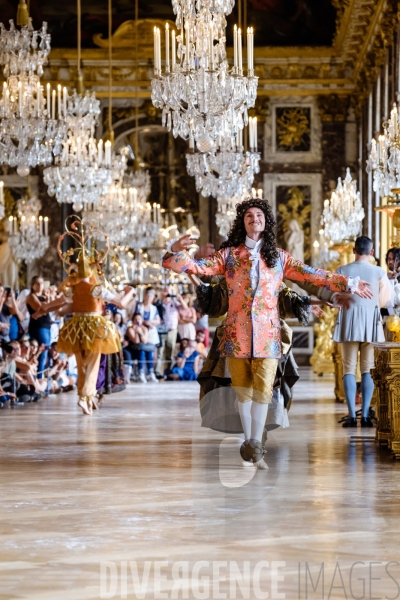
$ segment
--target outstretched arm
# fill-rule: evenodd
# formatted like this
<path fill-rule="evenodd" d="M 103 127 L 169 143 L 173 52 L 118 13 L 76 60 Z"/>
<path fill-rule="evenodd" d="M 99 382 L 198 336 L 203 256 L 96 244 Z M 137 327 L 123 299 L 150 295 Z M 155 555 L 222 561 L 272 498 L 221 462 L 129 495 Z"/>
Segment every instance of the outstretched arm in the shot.
<path fill-rule="evenodd" d="M 279 249 L 282 262 L 284 274 L 284 278 L 292 281 L 299 282 L 308 281 L 319 287 L 324 287 L 334 292 L 347 293 L 354 293 L 364 298 L 372 298 L 373 294 L 369 287 L 369 283 L 358 279 L 354 279 L 337 273 L 333 273 L 320 269 L 316 269 L 292 258 L 286 251 Z"/>
<path fill-rule="evenodd" d="M 192 258 L 187 251 L 187 247 L 191 245 L 192 241 L 190 235 L 187 235 L 174 242 L 171 247 L 171 251 L 164 256 L 162 266 L 172 270 L 177 273 L 185 272 L 189 274 L 210 275 L 221 275 L 225 273 L 225 260 L 227 255 L 228 249 L 224 249 L 205 259 L 196 260 Z"/>

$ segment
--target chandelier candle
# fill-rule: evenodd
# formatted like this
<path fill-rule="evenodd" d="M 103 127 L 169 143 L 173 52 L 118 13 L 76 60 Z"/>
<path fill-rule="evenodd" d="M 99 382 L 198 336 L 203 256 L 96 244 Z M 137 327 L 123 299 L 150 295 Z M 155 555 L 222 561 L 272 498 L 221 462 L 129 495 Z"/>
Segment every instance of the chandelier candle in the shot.
<path fill-rule="evenodd" d="M 257 150 L 257 117 L 250 117 L 249 120 L 249 144 L 251 151 L 256 152 Z"/>
<path fill-rule="evenodd" d="M 52 92 L 52 119 L 55 120 L 56 118 L 56 92 L 54 89 Z"/>
<path fill-rule="evenodd" d="M 169 27 L 168 23 L 166 24 L 165 33 L 166 55 L 166 72 L 169 72 L 170 68 L 169 49 Z"/>
<path fill-rule="evenodd" d="M 172 30 L 171 37 L 172 37 L 171 60 L 172 72 L 174 72 L 176 63 L 176 35 L 174 30 Z"/>
<path fill-rule="evenodd" d="M 160 33 L 160 29 L 156 27 L 154 27 L 154 69 L 157 75 L 161 74 L 161 50 Z"/>
<path fill-rule="evenodd" d="M 111 167 L 111 141 L 106 141 L 105 144 L 105 166 L 107 167 Z"/>
<path fill-rule="evenodd" d="M 237 27 L 235 23 L 234 28 L 234 72 L 236 75 L 238 68 L 238 36 Z"/>
<path fill-rule="evenodd" d="M 51 104 L 50 100 L 51 96 L 51 90 L 49 82 L 46 87 L 47 87 L 47 112 L 49 119 L 50 117 L 50 108 Z"/>
<path fill-rule="evenodd" d="M 103 141 L 101 138 L 98 143 L 98 164 L 99 166 L 102 164 L 103 156 Z"/>
<path fill-rule="evenodd" d="M 240 27 L 237 31 L 237 36 L 238 56 L 238 73 L 241 77 L 243 74 L 242 53 L 242 36 Z"/>
<path fill-rule="evenodd" d="M 61 93 L 61 87 L 60 83 L 57 87 L 58 95 L 58 118 L 62 117 L 62 110 Z"/>
<path fill-rule="evenodd" d="M 248 76 L 252 76 L 253 75 L 254 65 L 254 57 L 253 59 L 254 53 L 254 36 L 253 29 L 254 28 L 250 27 L 247 30 L 247 56 L 248 72 Z"/>

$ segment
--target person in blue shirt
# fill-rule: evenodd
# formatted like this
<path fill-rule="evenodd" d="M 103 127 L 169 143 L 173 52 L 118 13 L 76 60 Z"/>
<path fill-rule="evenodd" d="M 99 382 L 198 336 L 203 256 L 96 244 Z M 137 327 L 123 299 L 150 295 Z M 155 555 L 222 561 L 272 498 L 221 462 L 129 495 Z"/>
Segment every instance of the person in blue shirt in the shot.
<path fill-rule="evenodd" d="M 177 356 L 176 365 L 165 373 L 167 379 L 172 380 L 192 381 L 197 379 L 200 368 L 200 355 L 195 348 L 191 347 L 189 339 L 183 338 L 180 345 L 180 351 Z"/>

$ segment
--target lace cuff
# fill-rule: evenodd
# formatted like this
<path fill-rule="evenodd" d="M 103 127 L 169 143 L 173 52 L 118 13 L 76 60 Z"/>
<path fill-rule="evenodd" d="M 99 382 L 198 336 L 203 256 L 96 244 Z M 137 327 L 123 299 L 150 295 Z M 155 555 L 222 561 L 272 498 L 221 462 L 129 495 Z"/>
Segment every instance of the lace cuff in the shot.
<path fill-rule="evenodd" d="M 357 291 L 359 286 L 360 278 L 359 276 L 358 276 L 354 278 L 352 277 L 348 277 L 348 281 L 347 286 L 348 290 L 353 294 Z"/>
<path fill-rule="evenodd" d="M 167 253 L 174 255 L 179 253 L 179 251 L 177 252 L 172 251 L 172 247 L 175 242 L 178 241 L 178 238 L 173 238 L 175 239 L 170 240 L 167 245 Z"/>

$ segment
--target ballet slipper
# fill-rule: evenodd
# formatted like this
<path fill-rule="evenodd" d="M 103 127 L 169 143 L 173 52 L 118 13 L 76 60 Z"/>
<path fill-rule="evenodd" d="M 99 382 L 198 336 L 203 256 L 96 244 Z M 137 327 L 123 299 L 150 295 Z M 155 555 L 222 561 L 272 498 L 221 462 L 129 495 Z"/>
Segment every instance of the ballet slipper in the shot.
<path fill-rule="evenodd" d="M 92 413 L 91 407 L 87 401 L 86 397 L 81 397 L 78 402 L 78 406 L 82 409 L 83 414 L 89 415 L 89 417 Z"/>
<path fill-rule="evenodd" d="M 99 407 L 94 396 L 92 397 L 91 397 L 89 401 L 90 405 L 93 410 L 98 410 L 99 408 Z"/>

